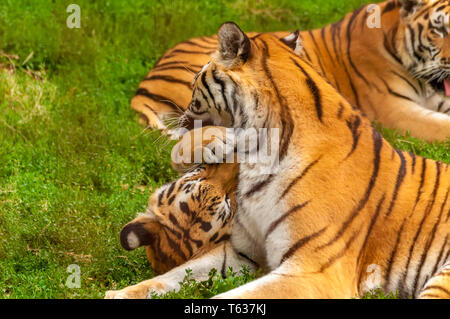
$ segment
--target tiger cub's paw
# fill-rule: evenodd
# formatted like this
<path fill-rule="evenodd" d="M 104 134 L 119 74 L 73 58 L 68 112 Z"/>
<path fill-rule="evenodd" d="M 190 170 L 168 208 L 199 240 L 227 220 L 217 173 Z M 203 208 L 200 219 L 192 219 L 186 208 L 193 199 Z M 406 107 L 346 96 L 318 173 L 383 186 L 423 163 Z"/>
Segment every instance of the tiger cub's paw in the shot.
<path fill-rule="evenodd" d="M 175 170 L 182 172 L 188 171 L 192 168 L 201 164 L 214 164 L 227 162 L 227 158 L 234 153 L 235 139 L 234 135 L 229 132 L 223 127 L 216 127 L 208 126 L 187 132 L 179 142 L 175 146 L 172 151 L 172 165 Z"/>
<path fill-rule="evenodd" d="M 105 294 L 105 298 L 103 299 L 147 299 L 148 295 L 148 291 L 142 291 L 133 289 L 133 290 L 125 288 L 125 289 L 115 291 L 113 290 L 107 291 Z"/>
<path fill-rule="evenodd" d="M 163 294 L 170 290 L 169 288 L 174 287 L 165 281 L 154 279 L 147 280 L 135 285 L 127 287 L 123 289 L 119 290 L 113 290 L 107 291 L 105 295 L 105 299 L 151 299 L 153 293 L 159 294 Z"/>
<path fill-rule="evenodd" d="M 105 295 L 105 299 L 150 299 L 152 295 L 149 295 L 149 289 L 146 287 L 139 287 L 139 285 L 135 285 L 137 286 L 132 286 L 125 288 L 121 290 L 111 290 L 106 292 Z"/>

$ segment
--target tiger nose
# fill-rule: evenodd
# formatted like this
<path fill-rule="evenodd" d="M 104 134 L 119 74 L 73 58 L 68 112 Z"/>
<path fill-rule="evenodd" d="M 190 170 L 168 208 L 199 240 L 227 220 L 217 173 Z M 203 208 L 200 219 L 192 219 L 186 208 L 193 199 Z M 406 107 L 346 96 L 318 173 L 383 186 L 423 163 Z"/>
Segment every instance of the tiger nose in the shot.
<path fill-rule="evenodd" d="M 207 126 L 214 125 L 214 122 L 209 113 L 205 112 L 203 112 L 200 114 L 194 114 L 196 113 L 189 110 L 188 109 L 180 119 L 180 121 L 179 126 L 186 129 L 190 130 Z"/>
<path fill-rule="evenodd" d="M 188 130 L 192 130 L 194 129 L 194 125 L 195 119 L 187 114 L 186 113 L 181 117 L 180 118 L 180 124 L 179 126 Z"/>

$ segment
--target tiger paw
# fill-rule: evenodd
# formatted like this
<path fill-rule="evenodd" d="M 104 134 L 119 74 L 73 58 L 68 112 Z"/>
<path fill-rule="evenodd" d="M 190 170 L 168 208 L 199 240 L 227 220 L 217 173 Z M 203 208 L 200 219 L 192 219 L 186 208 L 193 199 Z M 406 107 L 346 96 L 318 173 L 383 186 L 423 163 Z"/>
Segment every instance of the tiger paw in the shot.
<path fill-rule="evenodd" d="M 149 295 L 149 290 L 146 288 L 144 288 L 133 286 L 122 289 L 123 290 L 113 290 L 107 291 L 105 294 L 105 298 L 103 299 L 146 299 L 150 298 Z"/>
<path fill-rule="evenodd" d="M 180 141 L 175 146 L 172 151 L 172 165 L 175 170 L 182 172 L 184 172 L 200 164 L 213 164 L 227 162 L 227 158 L 234 153 L 235 139 L 234 135 L 229 132 L 223 127 L 213 127 L 210 126 L 193 130 L 186 133 Z"/>

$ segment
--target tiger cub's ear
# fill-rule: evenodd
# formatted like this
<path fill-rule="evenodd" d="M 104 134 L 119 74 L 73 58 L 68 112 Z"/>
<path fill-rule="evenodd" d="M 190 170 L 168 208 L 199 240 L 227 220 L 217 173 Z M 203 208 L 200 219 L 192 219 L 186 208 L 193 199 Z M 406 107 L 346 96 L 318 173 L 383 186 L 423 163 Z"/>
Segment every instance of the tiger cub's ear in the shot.
<path fill-rule="evenodd" d="M 136 219 L 124 226 L 120 234 L 120 240 L 122 247 L 126 250 L 130 251 L 136 249 L 140 247 L 149 245 L 156 240 L 161 230 L 161 226 L 155 219 L 144 214 L 140 214 Z"/>
<path fill-rule="evenodd" d="M 399 0 L 400 5 L 401 9 L 401 15 L 405 17 L 410 16 L 415 14 L 419 8 L 426 4 L 428 0 Z"/>
<path fill-rule="evenodd" d="M 251 46 L 250 41 L 246 34 L 240 29 L 238 25 L 233 22 L 225 22 L 220 28 L 218 33 L 219 43 L 219 49 L 218 47 L 220 62 L 227 67 L 235 66 L 246 62 L 250 55 L 251 51 Z"/>
<path fill-rule="evenodd" d="M 299 35 L 300 35 L 300 31 L 298 30 L 285 37 L 280 39 L 280 40 L 294 51 L 297 55 L 301 55 L 303 51 L 303 48 L 302 41 Z"/>

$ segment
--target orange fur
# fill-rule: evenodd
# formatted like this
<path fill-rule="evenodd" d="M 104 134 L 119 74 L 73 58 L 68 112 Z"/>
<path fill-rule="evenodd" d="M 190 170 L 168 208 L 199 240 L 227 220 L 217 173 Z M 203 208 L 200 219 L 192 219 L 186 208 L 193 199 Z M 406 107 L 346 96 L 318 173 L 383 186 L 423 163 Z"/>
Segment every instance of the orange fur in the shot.
<path fill-rule="evenodd" d="M 202 113 L 209 112 L 215 125 L 229 125 L 230 117 L 223 114 L 227 112 L 223 106 L 219 117 L 213 115 L 214 107 L 210 99 L 201 99 L 199 92 L 206 89 L 203 78 L 209 83 L 214 98 L 220 101 L 220 87 L 210 85 L 218 79 L 235 88 L 240 93 L 236 101 L 245 101 L 236 106 L 244 112 L 260 111 L 267 116 L 264 122 L 250 116 L 244 122 L 235 115 L 234 127 L 247 127 L 249 121 L 257 127 L 279 128 L 281 132 L 280 147 L 280 160 L 284 171 L 252 180 L 248 173 L 253 167 L 246 163 L 240 164 L 237 198 L 239 208 L 233 219 L 240 218 L 255 239 L 250 250 L 240 238 L 242 231 L 236 232 L 234 223 L 231 232 L 232 248 L 248 254 L 268 271 L 263 278 L 219 296 L 223 298 L 351 298 L 363 294 L 369 289 L 374 269 L 379 271 L 379 284 L 386 291 L 399 291 L 402 297 L 449 298 L 450 283 L 447 279 L 450 249 L 450 226 L 449 211 L 450 171 L 448 165 L 393 149 L 372 127 L 370 121 L 357 110 L 306 61 L 301 59 L 275 37 L 267 33 L 250 40 L 250 53 L 246 59 L 239 56 L 232 62 L 219 51 L 194 84 L 193 100 L 186 114 L 195 118 L 195 107 Z M 133 287 L 130 291 L 109 292 L 108 297 L 126 297 L 138 295 L 144 297 L 157 286 L 170 287 L 170 281 L 185 268 L 177 266 L 167 277 L 158 277 Z M 185 264 L 200 267 L 193 273 L 202 279 L 206 271 L 199 266 L 214 256 L 220 256 L 220 250 L 211 246 L 211 251 Z M 223 33 L 233 33 L 244 39 L 245 35 L 228 23 Z M 225 172 L 218 180 L 225 178 L 229 181 L 237 178 L 237 172 Z M 206 148 L 212 139 L 217 142 L 218 138 L 211 137 L 201 144 Z M 189 132 L 186 136 L 189 141 L 195 132 Z M 189 220 L 182 224 L 189 228 Z M 257 95 L 257 105 L 252 102 Z"/>
<path fill-rule="evenodd" d="M 178 180 L 157 190 L 150 198 L 146 213 L 140 215 L 124 227 L 121 232 L 121 242 L 123 247 L 129 251 L 145 245 L 147 257 L 155 274 L 162 274 L 184 263 L 188 260 L 196 258 L 213 249 L 229 236 L 231 229 L 231 221 L 235 211 L 235 191 L 237 180 L 238 164 L 225 164 L 223 165 L 211 165 L 184 176 Z M 217 200 L 223 201 L 227 195 L 231 204 L 229 216 L 220 216 L 218 211 L 211 211 L 211 207 L 217 208 Z M 195 216 L 190 216 L 179 207 L 183 202 Z M 212 228 L 206 230 L 202 225 L 208 225 Z M 186 190 L 190 196 L 183 196 Z M 183 188 L 189 184 L 189 188 Z"/>
<path fill-rule="evenodd" d="M 450 136 L 450 98 L 444 96 L 443 91 L 436 91 L 423 78 L 416 78 L 407 70 L 415 63 L 409 58 L 404 39 L 408 36 L 409 25 L 417 34 L 419 26 L 424 27 L 423 36 L 433 37 L 433 33 L 428 28 L 431 12 L 442 4 L 447 4 L 446 0 L 423 0 L 424 4 L 416 15 L 410 16 L 403 12 L 397 0 L 390 0 L 380 4 L 381 20 L 381 28 L 369 28 L 366 22 L 371 13 L 367 12 L 367 6 L 349 14 L 341 21 L 317 30 L 300 32 L 303 47 L 301 54 L 322 74 L 354 105 L 358 106 L 372 120 L 376 120 L 386 127 L 399 129 L 401 132 L 410 131 L 412 135 L 429 141 L 444 140 Z M 177 119 L 188 106 L 192 92 L 192 82 L 194 77 L 209 60 L 217 45 L 217 36 L 192 39 L 177 45 L 166 53 L 150 72 L 145 80 L 140 83 L 138 92 L 131 102 L 132 108 L 142 114 L 142 122 L 154 128 L 166 130 L 176 125 Z M 436 46 L 442 49 L 440 58 L 449 60 L 448 35 L 444 38 L 435 38 Z M 274 35 L 280 38 L 287 36 L 288 32 L 275 32 Z M 445 11 L 450 13 L 450 5 Z M 256 33 L 248 33 L 250 38 Z"/>

